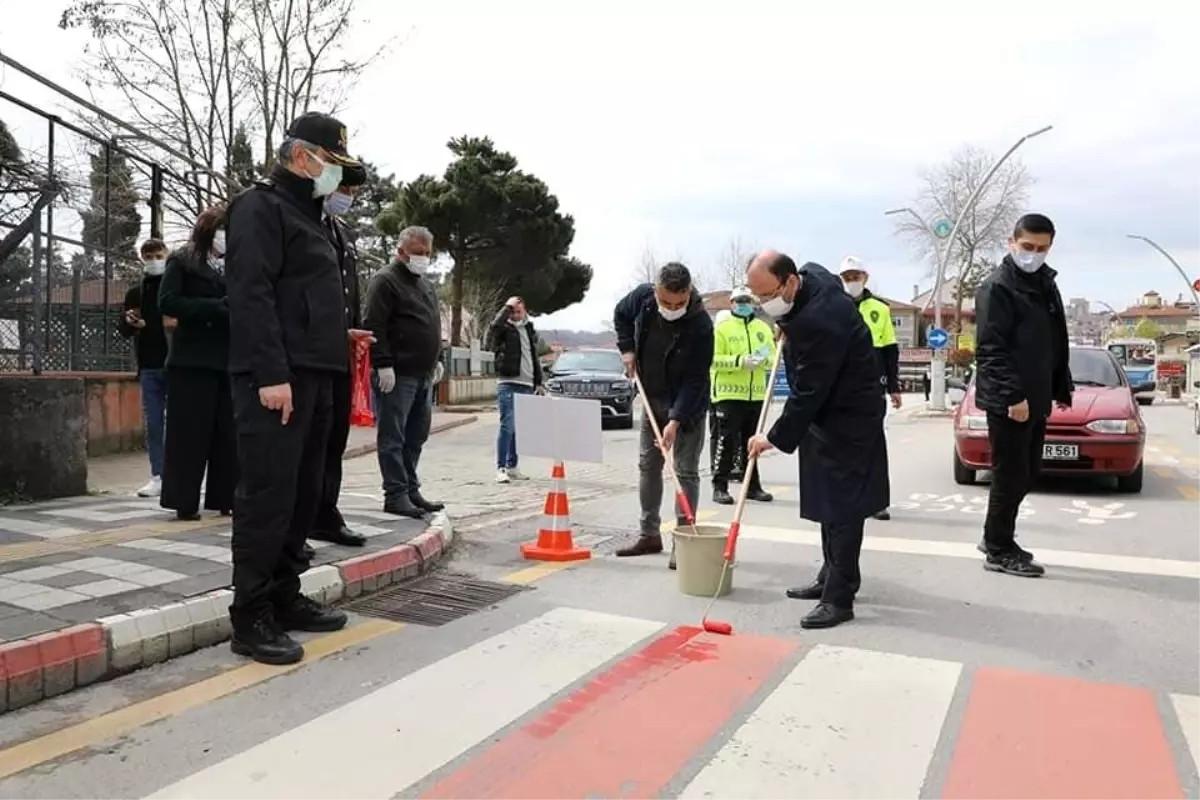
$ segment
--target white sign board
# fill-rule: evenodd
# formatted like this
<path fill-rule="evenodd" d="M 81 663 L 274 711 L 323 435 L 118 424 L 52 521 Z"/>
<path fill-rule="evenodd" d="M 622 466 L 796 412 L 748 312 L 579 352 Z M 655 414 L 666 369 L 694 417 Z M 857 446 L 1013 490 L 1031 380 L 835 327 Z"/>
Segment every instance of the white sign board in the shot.
<path fill-rule="evenodd" d="M 603 459 L 603 442 L 601 428 L 601 405 L 594 400 L 563 398 L 523 394 L 514 396 L 515 406 L 514 410 L 517 451 L 522 458 L 531 457 L 547 458 L 556 461 L 601 463 Z"/>

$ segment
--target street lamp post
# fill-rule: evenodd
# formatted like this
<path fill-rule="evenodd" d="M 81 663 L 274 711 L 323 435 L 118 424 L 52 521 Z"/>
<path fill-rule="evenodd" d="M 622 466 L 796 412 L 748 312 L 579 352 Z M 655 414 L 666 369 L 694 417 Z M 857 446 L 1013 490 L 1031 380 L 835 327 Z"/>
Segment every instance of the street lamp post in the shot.
<path fill-rule="evenodd" d="M 941 251 L 932 297 L 936 304 L 934 308 L 934 327 L 939 330 L 942 326 L 942 306 L 940 293 L 946 267 L 958 231 L 965 217 L 972 212 L 977 201 L 991 179 L 1008 158 L 1028 140 L 1051 130 L 1053 126 L 1048 125 L 1025 135 L 1019 139 L 996 161 L 985 175 L 960 212 L 947 239 L 947 244 Z M 931 394 L 930 407 L 936 410 L 945 410 L 945 348 L 935 350 L 931 372 Z"/>
<path fill-rule="evenodd" d="M 1181 265 L 1163 248 L 1151 239 L 1145 236 L 1134 234 L 1127 234 L 1127 238 L 1143 241 L 1161 254 L 1169 261 L 1184 280 L 1199 310 L 1200 310 L 1200 299 L 1194 285 Z"/>
<path fill-rule="evenodd" d="M 884 212 L 884 216 L 890 216 L 903 214 L 907 214 L 914 218 L 922 228 L 926 231 L 933 241 L 935 265 L 941 265 L 941 238 L 927 220 L 926 220 L 916 211 L 910 207 L 902 207 L 889 210 Z M 921 308 L 921 318 L 923 323 L 925 308 L 928 308 L 928 302 Z"/>

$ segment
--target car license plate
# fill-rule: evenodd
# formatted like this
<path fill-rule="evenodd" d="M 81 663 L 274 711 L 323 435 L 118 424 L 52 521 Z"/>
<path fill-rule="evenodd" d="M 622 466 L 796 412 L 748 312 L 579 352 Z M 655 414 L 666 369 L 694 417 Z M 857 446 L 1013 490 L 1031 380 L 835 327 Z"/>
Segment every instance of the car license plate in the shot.
<path fill-rule="evenodd" d="M 1077 460 L 1079 456 L 1079 450 L 1077 445 L 1059 444 L 1045 444 L 1043 451 L 1043 460 Z"/>

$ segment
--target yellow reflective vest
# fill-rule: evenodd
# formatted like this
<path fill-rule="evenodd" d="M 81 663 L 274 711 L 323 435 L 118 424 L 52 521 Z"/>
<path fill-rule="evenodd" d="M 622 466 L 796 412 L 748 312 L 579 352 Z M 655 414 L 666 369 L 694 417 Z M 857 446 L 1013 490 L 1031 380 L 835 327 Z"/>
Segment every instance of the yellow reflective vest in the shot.
<path fill-rule="evenodd" d="M 767 323 L 757 318 L 743 319 L 734 315 L 714 326 L 714 355 L 710 373 L 712 402 L 735 400 L 754 401 L 764 401 L 768 394 L 767 380 L 775 350 L 774 332 Z M 759 366 L 751 372 L 743 368 L 744 359 L 754 355 L 761 359 Z"/>
<path fill-rule="evenodd" d="M 867 295 L 858 304 L 859 311 L 872 335 L 875 349 L 897 344 L 890 308 L 887 304 L 873 296 Z"/>

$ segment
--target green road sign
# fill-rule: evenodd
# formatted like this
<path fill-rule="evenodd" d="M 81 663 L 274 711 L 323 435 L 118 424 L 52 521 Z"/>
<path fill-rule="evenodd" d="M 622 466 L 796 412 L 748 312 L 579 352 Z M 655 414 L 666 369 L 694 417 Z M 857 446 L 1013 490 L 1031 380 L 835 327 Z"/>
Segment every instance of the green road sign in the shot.
<path fill-rule="evenodd" d="M 947 237 L 951 234 L 953 227 L 952 223 L 949 220 L 943 219 L 936 222 L 933 226 L 933 233 L 939 238 L 943 239 Z"/>

